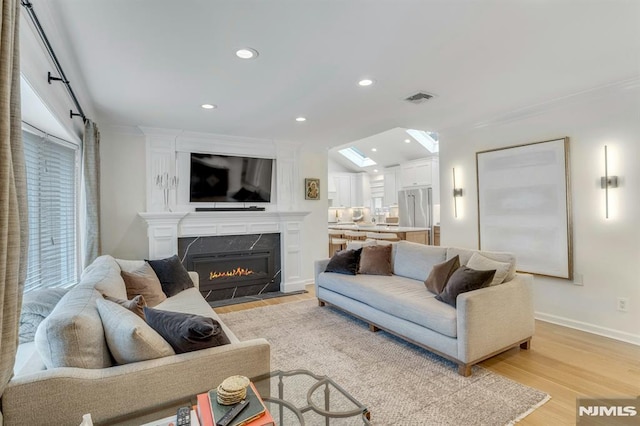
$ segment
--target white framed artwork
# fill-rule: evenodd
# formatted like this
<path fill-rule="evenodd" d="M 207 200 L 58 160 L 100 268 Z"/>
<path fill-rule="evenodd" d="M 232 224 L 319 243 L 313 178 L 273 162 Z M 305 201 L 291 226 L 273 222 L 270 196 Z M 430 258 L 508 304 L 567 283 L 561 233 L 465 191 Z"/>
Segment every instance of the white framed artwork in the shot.
<path fill-rule="evenodd" d="M 569 172 L 569 137 L 558 139 L 484 151 L 476 152 L 479 248 L 483 250 L 512 252 L 516 255 L 518 271 L 573 280 L 572 229 Z"/>

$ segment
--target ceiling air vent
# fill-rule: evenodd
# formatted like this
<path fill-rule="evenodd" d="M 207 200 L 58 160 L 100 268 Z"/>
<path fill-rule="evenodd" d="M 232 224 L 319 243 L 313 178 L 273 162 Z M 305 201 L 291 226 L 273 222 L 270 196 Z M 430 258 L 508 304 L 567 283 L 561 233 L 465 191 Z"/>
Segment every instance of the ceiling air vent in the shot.
<path fill-rule="evenodd" d="M 434 97 L 434 95 L 424 92 L 418 92 L 416 93 L 411 95 L 405 98 L 404 100 L 414 104 L 420 104 Z"/>

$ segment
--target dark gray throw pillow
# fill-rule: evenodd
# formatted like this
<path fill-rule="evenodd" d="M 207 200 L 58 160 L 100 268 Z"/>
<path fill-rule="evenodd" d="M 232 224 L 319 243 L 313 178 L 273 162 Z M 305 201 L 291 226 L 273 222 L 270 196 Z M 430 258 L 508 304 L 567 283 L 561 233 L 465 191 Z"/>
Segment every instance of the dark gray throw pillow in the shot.
<path fill-rule="evenodd" d="M 356 275 L 358 269 L 362 248 L 355 250 L 343 250 L 336 252 L 329 262 L 324 272 L 331 272 L 352 275 Z"/>
<path fill-rule="evenodd" d="M 434 265 L 429 275 L 424 283 L 428 290 L 434 294 L 438 295 L 442 292 L 451 276 L 460 266 L 459 255 L 456 256 L 444 262 Z"/>
<path fill-rule="evenodd" d="M 147 260 L 147 261 L 156 274 L 161 284 L 162 290 L 166 295 L 167 297 L 171 297 L 188 288 L 195 287 L 187 271 L 180 261 L 177 255 L 175 255 L 169 258 L 157 260 Z"/>
<path fill-rule="evenodd" d="M 460 266 L 450 277 L 443 291 L 438 295 L 435 298 L 456 308 L 456 300 L 458 295 L 462 293 L 482 288 L 489 286 L 492 281 L 496 271 L 490 270 L 481 271 L 472 269 L 465 266 Z"/>
<path fill-rule="evenodd" d="M 189 314 L 177 312 L 166 311 L 145 307 L 144 312 L 147 324 L 152 328 L 168 342 L 177 354 L 183 353 L 224 345 L 230 343 L 219 322 L 211 318 L 193 314 Z"/>

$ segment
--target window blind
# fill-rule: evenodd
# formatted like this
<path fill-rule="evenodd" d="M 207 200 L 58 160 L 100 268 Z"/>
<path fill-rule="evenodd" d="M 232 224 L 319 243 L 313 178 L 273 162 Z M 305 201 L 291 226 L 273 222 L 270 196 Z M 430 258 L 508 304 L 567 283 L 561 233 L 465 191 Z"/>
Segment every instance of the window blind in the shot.
<path fill-rule="evenodd" d="M 37 135 L 28 131 L 22 131 L 26 164 L 29 225 L 29 242 L 27 275 L 25 285 L 25 292 L 44 287 L 66 287 L 74 284 L 78 281 L 77 205 L 78 147 L 72 144 L 47 135 Z"/>

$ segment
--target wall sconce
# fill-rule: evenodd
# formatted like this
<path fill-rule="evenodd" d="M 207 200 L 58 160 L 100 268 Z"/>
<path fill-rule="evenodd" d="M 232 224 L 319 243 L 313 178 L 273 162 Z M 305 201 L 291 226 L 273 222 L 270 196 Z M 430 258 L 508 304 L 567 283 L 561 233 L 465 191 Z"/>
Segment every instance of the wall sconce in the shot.
<path fill-rule="evenodd" d="M 456 177 L 455 168 L 453 168 L 453 186 L 454 208 L 454 215 L 457 219 L 458 215 L 458 203 L 457 199 L 463 196 L 463 189 L 461 188 L 457 188 L 456 185 Z"/>
<path fill-rule="evenodd" d="M 609 176 L 608 171 L 608 162 L 607 147 L 605 144 L 604 149 L 604 156 L 605 172 L 605 176 L 602 176 L 600 181 L 601 185 L 601 188 L 605 190 L 605 218 L 609 219 L 609 188 L 618 188 L 618 176 Z"/>

